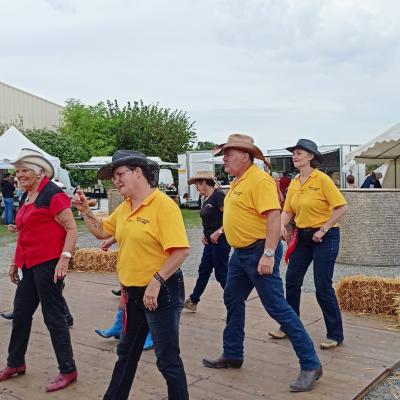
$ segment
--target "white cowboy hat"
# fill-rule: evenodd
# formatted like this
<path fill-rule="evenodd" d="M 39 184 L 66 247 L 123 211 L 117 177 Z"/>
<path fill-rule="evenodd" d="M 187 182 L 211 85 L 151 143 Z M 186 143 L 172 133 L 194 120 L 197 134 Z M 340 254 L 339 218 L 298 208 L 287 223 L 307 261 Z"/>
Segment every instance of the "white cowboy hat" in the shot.
<path fill-rule="evenodd" d="M 19 165 L 17 164 L 28 163 L 33 164 L 41 168 L 46 176 L 50 179 L 52 179 L 55 173 L 53 165 L 39 152 L 33 149 L 23 148 L 20 152 L 19 156 L 17 160 L 11 163 L 15 166 Z"/>

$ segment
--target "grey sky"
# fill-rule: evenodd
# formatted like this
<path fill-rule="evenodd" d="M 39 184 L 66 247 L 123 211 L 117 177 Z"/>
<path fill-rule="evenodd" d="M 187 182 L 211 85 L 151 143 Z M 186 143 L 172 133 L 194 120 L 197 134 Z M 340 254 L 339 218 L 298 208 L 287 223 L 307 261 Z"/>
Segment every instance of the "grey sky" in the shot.
<path fill-rule="evenodd" d="M 230 132 L 239 131 L 252 135 L 263 149 L 285 147 L 296 142 L 299 137 L 311 138 L 320 144 L 363 143 L 400 121 L 399 107 L 400 79 L 400 2 L 396 0 L 186 0 L 35 0 L 0 0 L 2 23 L 0 27 L 0 80 L 61 104 L 68 98 L 77 98 L 88 104 L 115 98 L 121 102 L 142 99 L 147 103 L 158 102 L 163 106 L 186 110 L 196 125 L 199 140 L 223 141 Z"/>

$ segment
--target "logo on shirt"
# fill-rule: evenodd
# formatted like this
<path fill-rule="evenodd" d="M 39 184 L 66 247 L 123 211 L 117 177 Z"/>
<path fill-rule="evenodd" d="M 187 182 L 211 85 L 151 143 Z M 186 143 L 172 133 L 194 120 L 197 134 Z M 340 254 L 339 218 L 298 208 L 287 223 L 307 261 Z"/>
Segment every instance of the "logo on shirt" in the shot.
<path fill-rule="evenodd" d="M 212 208 L 214 207 L 210 204 L 208 203 L 204 205 L 203 208 Z"/>
<path fill-rule="evenodd" d="M 151 222 L 147 219 L 137 216 L 137 222 L 139 222 L 143 224 L 147 224 Z"/>
<path fill-rule="evenodd" d="M 243 194 L 243 192 L 235 190 L 233 192 L 234 195 L 238 195 L 238 196 Z"/>
<path fill-rule="evenodd" d="M 309 186 L 309 189 L 315 191 L 319 190 L 320 188 L 319 187 Z"/>

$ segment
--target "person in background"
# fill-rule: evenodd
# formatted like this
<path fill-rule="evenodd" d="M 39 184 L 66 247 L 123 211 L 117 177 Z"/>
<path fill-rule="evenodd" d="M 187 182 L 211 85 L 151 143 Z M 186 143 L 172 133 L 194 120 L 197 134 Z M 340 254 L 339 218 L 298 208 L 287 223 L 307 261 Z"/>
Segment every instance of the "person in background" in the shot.
<path fill-rule="evenodd" d="M 107 329 L 95 329 L 95 333 L 104 338 L 113 337 L 118 340 L 123 333 L 123 320 L 124 298 L 120 297 L 120 301 L 115 318 L 113 325 Z M 115 237 L 111 237 L 102 241 L 100 246 L 103 251 L 107 251 L 116 241 Z M 148 335 L 147 335 L 143 350 L 147 351 L 153 348 L 153 342 L 151 332 L 149 331 Z M 121 288 L 118 295 L 121 296 Z"/>
<path fill-rule="evenodd" d="M 376 174 L 373 170 L 366 178 L 361 186 L 361 188 L 373 188 L 377 187 L 376 185 L 380 186 L 380 181 L 377 185 L 377 181 Z"/>
<path fill-rule="evenodd" d="M 125 317 L 125 327 L 117 347 L 118 360 L 116 361 L 109 386 L 103 398 L 105 400 L 124 400 L 128 399 L 146 337 L 150 328 L 153 335 L 157 366 L 167 382 L 169 400 L 187 400 L 189 396 L 186 375 L 180 354 L 179 339 L 179 323 L 184 300 L 184 285 L 182 272 L 179 268 L 189 253 L 189 245 L 181 211 L 175 202 L 157 188 L 159 177 L 159 165 L 140 152 L 131 150 L 118 150 L 112 157 L 112 162 L 101 167 L 97 174 L 99 179 L 111 179 L 124 200 L 109 216 L 102 221 L 97 220 L 90 208 L 84 193 L 78 190 L 72 203 L 80 211 L 89 230 L 100 240 L 115 237 L 119 245 L 119 253 L 117 265 L 118 278 L 124 289 L 123 297 L 127 300 L 124 307 Z"/>
<path fill-rule="evenodd" d="M 353 175 L 350 174 L 346 176 L 346 188 L 351 189 L 358 189 L 358 187 L 355 183 L 355 179 Z"/>
<path fill-rule="evenodd" d="M 281 193 L 279 182 L 280 184 L 280 177 L 278 173 L 276 172 L 272 172 L 271 175 L 274 180 L 275 181 L 277 186 L 278 198 L 282 208 L 285 198 L 282 192 Z"/>
<path fill-rule="evenodd" d="M 63 389 L 77 379 L 77 372 L 73 354 L 69 330 L 65 317 L 62 290 L 63 283 L 77 238 L 77 227 L 70 206 L 70 201 L 67 195 L 51 181 L 54 175 L 53 166 L 41 153 L 30 149 L 23 149 L 14 164 L 18 181 L 24 190 L 23 205 L 17 213 L 16 220 L 18 235 L 16 250 L 9 268 L 9 275 L 12 282 L 18 285 L 15 293 L 13 323 L 6 367 L 0 371 L 0 381 L 4 381 L 15 375 L 24 375 L 26 370 L 25 357 L 32 325 L 32 317 L 40 302 L 45 324 L 50 334 L 53 347 L 59 366 L 60 373 L 46 387 L 47 392 Z"/>
<path fill-rule="evenodd" d="M 209 171 L 198 171 L 196 175 L 192 177 L 188 180 L 188 185 L 195 184 L 197 190 L 204 199 L 200 212 L 203 228 L 203 236 L 202 241 L 204 248 L 198 271 L 198 277 L 192 293 L 184 303 L 184 307 L 192 312 L 196 312 L 197 306 L 209 280 L 211 274 L 214 268 L 215 278 L 224 290 L 226 281 L 230 247 L 226 240 L 222 225 L 224 202 L 225 195 L 221 190 L 215 189 L 216 181 L 216 177 L 211 175 Z"/>
<path fill-rule="evenodd" d="M 284 171 L 279 181 L 279 186 L 280 190 L 284 197 L 286 196 L 287 189 L 290 184 L 291 180 L 288 172 L 286 171 Z"/>
<path fill-rule="evenodd" d="M 15 188 L 13 182 L 13 178 L 11 173 L 6 173 L 1 183 L 1 188 L 3 200 L 5 208 L 4 217 L 5 217 L 3 223 L 6 225 L 12 224 L 14 219 L 14 211 L 13 207 L 14 195 Z"/>
<path fill-rule="evenodd" d="M 306 139 L 300 139 L 295 146 L 286 149 L 293 153 L 293 164 L 300 172 L 292 181 L 288 189 L 287 195 L 281 217 L 281 232 L 283 238 L 288 241 L 286 227 L 294 216 L 296 226 L 294 234 L 297 240 L 291 248 L 286 276 L 286 299 L 296 314 L 300 316 L 300 303 L 301 291 L 304 277 L 312 261 L 317 300 L 323 315 L 327 331 L 327 339 L 320 344 L 321 349 L 330 349 L 340 345 L 343 341 L 343 327 L 341 315 L 335 292 L 332 285 L 335 262 L 339 249 L 340 235 L 338 221 L 347 210 L 346 201 L 340 191 L 329 176 L 317 169 L 322 162 L 322 155 L 313 141 Z M 288 331 L 282 325 L 279 331 L 268 332 L 270 336 L 276 339 L 283 339 L 287 337 Z"/>
<path fill-rule="evenodd" d="M 259 169 L 254 163 L 255 158 L 265 161 L 261 150 L 255 145 L 252 137 L 241 134 L 231 134 L 227 142 L 214 148 L 214 156 L 223 153 L 224 170 L 235 177 L 225 198 L 224 205 L 223 226 L 229 244 L 235 249 L 229 261 L 227 281 L 224 292 L 224 300 L 227 311 L 227 318 L 223 336 L 223 352 L 217 359 L 203 358 L 203 365 L 209 368 L 241 368 L 244 360 L 244 346 L 245 302 L 251 292 L 255 288 L 264 307 L 268 314 L 285 328 L 299 360 L 301 371 L 296 381 L 290 385 L 291 392 L 300 392 L 312 390 L 316 381 L 322 377 L 322 367 L 314 348 L 313 343 L 299 318 L 284 298 L 282 282 L 279 271 L 279 266 L 282 255 L 282 245 L 280 241 L 280 206 L 277 194 L 276 184 L 270 175 Z"/>
<path fill-rule="evenodd" d="M 374 188 L 382 188 L 380 180 L 382 177 L 382 173 L 378 172 L 376 172 L 375 175 L 376 180 L 374 184 Z"/>

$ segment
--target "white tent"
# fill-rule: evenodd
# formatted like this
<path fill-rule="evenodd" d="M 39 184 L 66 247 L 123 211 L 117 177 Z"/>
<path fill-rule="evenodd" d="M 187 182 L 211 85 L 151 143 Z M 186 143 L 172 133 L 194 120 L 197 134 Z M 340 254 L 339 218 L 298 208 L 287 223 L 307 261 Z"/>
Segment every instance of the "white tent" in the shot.
<path fill-rule="evenodd" d="M 391 128 L 350 153 L 346 157 L 346 162 L 354 159 L 357 163 L 374 164 L 388 164 L 382 180 L 383 181 L 382 186 L 385 188 L 392 188 L 400 186 L 400 123 Z"/>
<path fill-rule="evenodd" d="M 25 136 L 15 127 L 10 127 L 0 138 L 0 169 L 9 169 L 14 167 L 11 162 L 15 161 L 18 157 L 21 149 L 26 148 L 32 149 L 41 152 L 44 157 L 50 161 L 56 170 L 60 167 L 60 162 L 59 158 L 52 156 L 45 152 L 32 142 Z"/>

